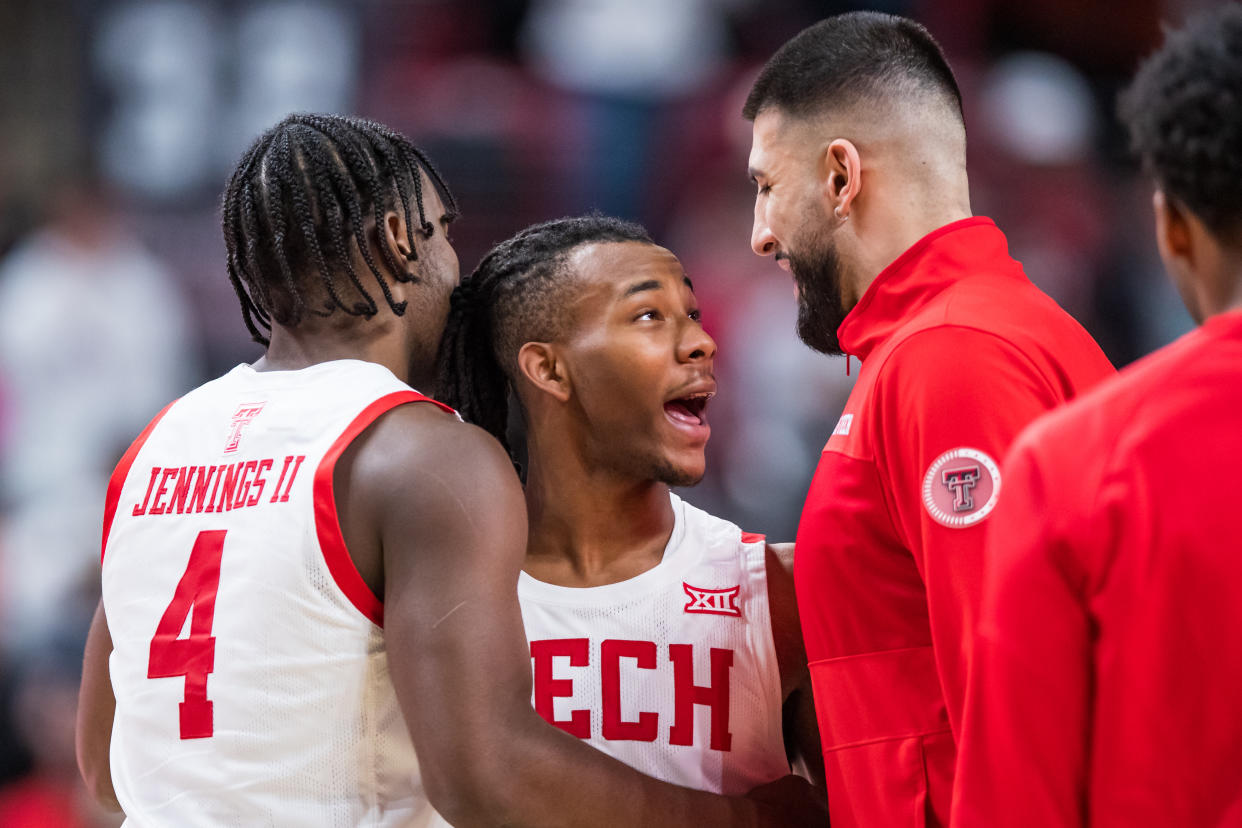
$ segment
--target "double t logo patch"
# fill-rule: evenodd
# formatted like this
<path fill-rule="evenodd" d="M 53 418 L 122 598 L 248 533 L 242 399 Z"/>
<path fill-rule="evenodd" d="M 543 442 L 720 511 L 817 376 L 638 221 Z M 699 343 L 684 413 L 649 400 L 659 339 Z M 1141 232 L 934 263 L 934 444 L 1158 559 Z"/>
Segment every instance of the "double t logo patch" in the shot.
<path fill-rule="evenodd" d="M 929 515 L 939 524 L 952 528 L 965 528 L 985 519 L 995 507 L 1001 486 L 1001 478 L 998 466 L 990 456 L 976 449 L 963 447 L 945 452 L 933 461 L 925 474 L 922 487 L 922 500 Z"/>

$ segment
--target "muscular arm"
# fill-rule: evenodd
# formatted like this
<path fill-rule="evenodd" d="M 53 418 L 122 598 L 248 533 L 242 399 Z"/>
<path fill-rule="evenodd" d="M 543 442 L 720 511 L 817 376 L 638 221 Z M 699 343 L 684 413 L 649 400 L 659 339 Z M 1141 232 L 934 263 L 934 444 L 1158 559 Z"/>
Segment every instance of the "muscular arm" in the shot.
<path fill-rule="evenodd" d="M 786 745 L 792 761 L 799 761 L 812 782 L 822 788 L 825 784 L 822 752 L 806 655 L 803 643 L 792 574 L 793 544 L 768 544 L 766 566 L 773 636 L 781 675 L 782 694 L 784 699 L 783 716 Z"/>
<path fill-rule="evenodd" d="M 650 779 L 544 722 L 531 706 L 531 667 L 516 590 L 527 534 L 524 498 L 507 456 L 486 433 L 424 405 L 400 407 L 381 418 L 340 461 L 338 473 L 352 478 L 342 499 L 351 553 L 366 561 L 367 532 L 358 525 L 371 526 L 382 558 L 386 637 L 392 678 L 420 759 L 424 785 L 434 806 L 455 825 L 748 825 L 781 822 L 778 809 L 682 788 Z"/>
<path fill-rule="evenodd" d="M 93 619 L 86 644 L 76 723 L 76 754 L 81 775 L 88 789 L 97 801 L 109 810 L 120 811 L 110 774 L 110 741 L 115 709 L 115 700 L 109 676 L 108 660 L 113 648 L 101 600 Z"/>

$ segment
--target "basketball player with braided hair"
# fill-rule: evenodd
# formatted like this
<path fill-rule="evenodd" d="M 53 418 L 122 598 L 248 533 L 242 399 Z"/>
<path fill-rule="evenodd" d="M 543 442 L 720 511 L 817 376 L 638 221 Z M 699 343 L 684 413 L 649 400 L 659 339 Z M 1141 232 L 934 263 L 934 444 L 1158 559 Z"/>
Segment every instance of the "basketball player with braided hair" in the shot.
<path fill-rule="evenodd" d="M 427 825 L 442 815 L 456 825 L 680 825 L 702 820 L 731 825 L 775 824 L 780 810 L 751 800 L 721 798 L 651 780 L 549 726 L 530 708 L 530 673 L 515 587 L 525 547 L 526 520 L 520 485 L 504 452 L 487 434 L 410 387 L 429 378 L 459 267 L 445 230 L 456 214 L 454 200 L 430 161 L 403 137 L 372 121 L 324 115 L 293 115 L 262 135 L 244 155 L 224 195 L 223 214 L 229 273 L 252 336 L 267 347 L 264 356 L 192 391 L 163 410 L 124 455 L 108 488 L 103 536 L 102 597 L 87 645 L 78 721 L 78 758 L 84 777 L 97 799 L 122 807 L 133 825 Z"/>
<path fill-rule="evenodd" d="M 702 327 L 691 283 L 674 254 L 654 243 L 642 227 L 612 218 L 589 216 L 539 223 L 494 248 L 456 291 L 441 351 L 439 375 L 442 396 L 507 445 L 508 395 L 514 391 L 527 429 L 526 499 L 531 531 L 519 592 L 532 661 L 534 707 L 550 722 L 642 771 L 668 781 L 726 794 L 741 793 L 789 774 L 791 751 L 818 767 L 820 754 L 790 574 L 762 538 L 683 502 L 668 487 L 694 485 L 704 474 L 708 402 L 717 389 L 712 369 L 716 345 Z M 814 793 L 790 784 L 790 796 Z"/>

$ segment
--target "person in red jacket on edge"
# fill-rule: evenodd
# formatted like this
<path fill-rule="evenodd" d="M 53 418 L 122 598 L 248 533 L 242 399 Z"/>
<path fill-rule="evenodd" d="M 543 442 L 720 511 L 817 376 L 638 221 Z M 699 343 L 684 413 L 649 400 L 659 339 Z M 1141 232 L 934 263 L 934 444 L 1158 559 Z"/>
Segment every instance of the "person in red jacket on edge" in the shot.
<path fill-rule="evenodd" d="M 949 817 L 956 747 L 966 686 L 968 644 L 980 591 L 984 532 L 1003 483 L 998 460 L 1025 424 L 1114 372 L 1090 335 L 1027 279 L 992 220 L 970 216 L 964 125 L 957 83 L 937 44 L 921 25 L 901 17 L 861 12 L 831 17 L 808 28 L 781 47 L 761 71 L 742 112 L 754 125 L 749 171 L 757 185 L 752 247 L 791 272 L 798 291 L 800 337 L 813 349 L 861 358 L 859 379 L 825 448 L 809 491 L 796 541 L 795 580 L 825 757 L 830 812 L 833 828 L 947 824 Z"/>
<path fill-rule="evenodd" d="M 1229 4 L 1193 20 L 1143 65 L 1121 104 L 1135 147 L 1154 183 L 1155 227 L 1160 253 L 1199 328 L 1024 432 L 1005 464 L 1006 489 L 987 544 L 985 589 L 966 708 L 953 820 L 959 826 L 1241 826 L 1242 822 L 1242 392 L 1242 6 Z"/>

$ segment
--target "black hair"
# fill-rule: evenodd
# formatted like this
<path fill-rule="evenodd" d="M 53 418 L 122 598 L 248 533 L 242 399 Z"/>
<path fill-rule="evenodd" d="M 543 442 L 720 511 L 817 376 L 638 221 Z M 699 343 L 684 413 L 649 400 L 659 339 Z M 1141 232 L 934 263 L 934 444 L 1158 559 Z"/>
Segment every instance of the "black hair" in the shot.
<path fill-rule="evenodd" d="M 572 291 L 572 273 L 567 261 L 577 248 L 593 243 L 626 242 L 654 243 L 645 228 L 634 223 L 600 215 L 557 219 L 532 226 L 492 248 L 453 292 L 450 311 L 438 356 L 437 397 L 457 410 L 465 420 L 485 428 L 510 450 L 507 432 L 509 391 L 516 369 L 516 356 L 522 345 L 530 341 L 552 341 L 564 332 L 568 319 L 566 305 Z"/>
<path fill-rule="evenodd" d="M 292 114 L 262 134 L 242 156 L 223 195 L 222 219 L 229 277 L 241 303 L 244 320 L 254 340 L 266 346 L 272 323 L 294 327 L 308 314 L 327 317 L 337 309 L 370 319 L 379 307 L 352 262 L 351 244 L 361 255 L 392 312 L 402 316 L 407 303 L 395 301 L 365 234 L 366 217 L 373 214 L 377 228 L 382 228 L 384 212 L 400 208 L 404 214 L 411 259 L 415 258 L 414 229 L 425 238 L 434 234 L 436 217 L 428 218 L 424 208 L 422 171 L 436 188 L 450 217 L 456 216 L 456 202 L 430 159 L 404 136 L 375 121 L 329 114 Z M 399 281 L 417 281 L 396 260 L 388 244 L 377 244 L 390 276 Z"/>
<path fill-rule="evenodd" d="M 959 87 L 940 47 L 925 27 L 908 18 L 875 12 L 851 12 L 830 17 L 808 27 L 781 46 L 762 69 L 745 102 L 742 116 L 753 121 L 762 111 L 771 108 L 799 117 L 812 116 L 833 105 L 848 105 L 901 92 L 930 92 L 940 95 L 962 117 L 962 101 Z"/>
<path fill-rule="evenodd" d="M 1231 3 L 1195 17 L 1181 30 L 1167 32 L 1164 45 L 1144 62 L 1120 100 L 1120 115 L 1128 125 L 1132 146 L 1146 170 L 1164 192 L 1198 216 L 1218 236 L 1242 231 L 1242 5 Z"/>

